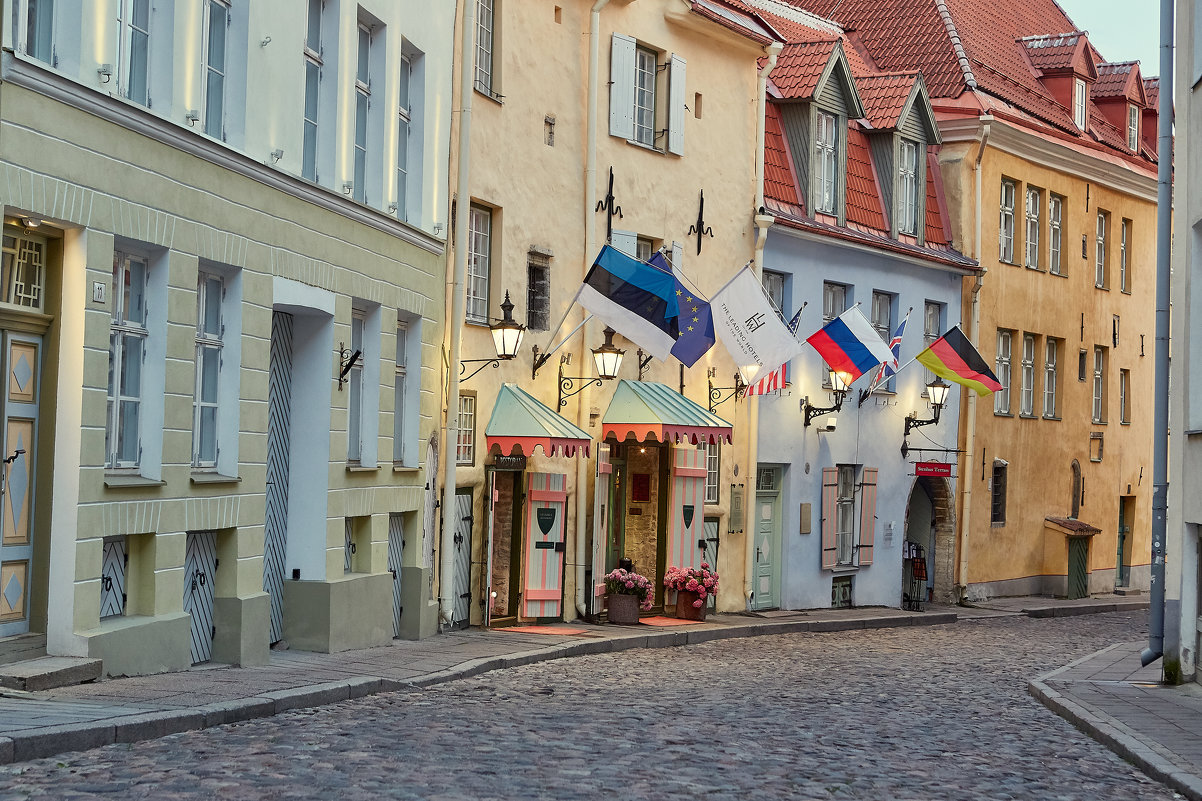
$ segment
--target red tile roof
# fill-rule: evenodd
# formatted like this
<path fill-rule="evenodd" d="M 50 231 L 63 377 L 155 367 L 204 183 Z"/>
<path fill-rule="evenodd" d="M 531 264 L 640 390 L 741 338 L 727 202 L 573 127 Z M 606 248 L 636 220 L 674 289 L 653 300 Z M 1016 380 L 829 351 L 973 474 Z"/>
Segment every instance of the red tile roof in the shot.
<path fill-rule="evenodd" d="M 929 152 L 927 161 L 926 184 L 925 240 L 928 247 L 943 248 L 948 248 L 950 243 L 947 228 L 947 210 L 941 194 L 942 183 L 936 181 L 936 177 L 939 173 L 939 166 L 935 152 Z"/>
<path fill-rule="evenodd" d="M 779 40 L 775 32 L 761 22 L 756 12 L 738 0 L 691 0 L 691 8 L 693 12 L 758 43 L 766 45 Z"/>
<path fill-rule="evenodd" d="M 1096 99 L 1122 98 L 1140 106 L 1146 105 L 1147 98 L 1138 62 L 1106 63 L 1098 65 L 1098 79 L 1091 91 L 1091 96 Z"/>
<path fill-rule="evenodd" d="M 804 214 L 803 202 L 797 187 L 797 180 L 792 166 L 793 162 L 782 130 L 778 107 L 773 103 L 769 103 L 766 110 L 765 139 L 765 177 L 764 190 L 765 196 L 788 204 L 796 204 Z"/>
<path fill-rule="evenodd" d="M 891 129 L 897 126 L 902 111 L 913 90 L 918 73 L 912 72 L 880 73 L 870 75 L 856 76 L 856 84 L 865 108 L 865 117 L 874 129 Z"/>
<path fill-rule="evenodd" d="M 804 100 L 811 99 L 826 65 L 838 44 L 838 40 L 834 38 L 828 39 L 786 44 L 770 77 L 780 96 L 785 99 Z"/>
<path fill-rule="evenodd" d="M 1159 77 L 1143 78 L 1143 83 L 1147 107 L 1152 108 L 1158 107 L 1159 99 Z"/>
<path fill-rule="evenodd" d="M 887 235 L 889 228 L 882 210 L 879 188 L 870 156 L 867 136 L 858 126 L 854 125 L 849 128 L 847 140 L 847 159 L 845 205 L 847 225 L 866 228 Z"/>
<path fill-rule="evenodd" d="M 1045 71 L 1078 69 L 1092 75 L 1092 68 L 1085 70 L 1082 61 L 1083 52 L 1086 48 L 1086 35 L 1078 30 L 1069 33 L 1049 35 L 1021 37 L 1017 40 L 1024 48 L 1031 64 L 1036 70 Z"/>

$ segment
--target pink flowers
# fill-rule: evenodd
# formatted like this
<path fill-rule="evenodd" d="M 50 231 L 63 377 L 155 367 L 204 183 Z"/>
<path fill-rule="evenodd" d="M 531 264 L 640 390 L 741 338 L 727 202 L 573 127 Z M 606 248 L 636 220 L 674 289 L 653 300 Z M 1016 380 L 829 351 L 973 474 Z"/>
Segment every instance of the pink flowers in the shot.
<path fill-rule="evenodd" d="M 709 595 L 716 595 L 719 587 L 719 577 L 717 573 L 712 571 L 709 562 L 703 562 L 699 568 L 672 566 L 667 570 L 664 581 L 664 586 L 670 589 L 678 591 L 688 591 L 697 593 L 699 597 L 692 605 L 697 608 L 704 605 Z"/>
<path fill-rule="evenodd" d="M 646 577 L 637 573 L 618 568 L 605 575 L 604 579 L 607 592 L 613 594 L 633 595 L 638 596 L 642 610 L 649 610 L 652 605 L 652 585 L 650 580 Z"/>

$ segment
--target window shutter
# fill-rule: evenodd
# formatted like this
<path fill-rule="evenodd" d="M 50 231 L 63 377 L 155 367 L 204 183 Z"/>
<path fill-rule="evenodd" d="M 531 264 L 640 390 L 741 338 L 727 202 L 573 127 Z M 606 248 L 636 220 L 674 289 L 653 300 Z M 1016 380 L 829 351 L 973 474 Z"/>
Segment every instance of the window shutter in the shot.
<path fill-rule="evenodd" d="M 610 245 L 619 251 L 633 258 L 637 258 L 637 234 L 633 232 L 614 230 L 612 232 Z"/>
<path fill-rule="evenodd" d="M 837 512 L 838 468 L 824 468 L 822 473 L 821 522 L 821 567 L 825 570 L 833 570 L 837 560 L 836 520 Z"/>
<path fill-rule="evenodd" d="M 865 467 L 863 471 L 863 479 L 861 485 L 861 503 L 860 510 L 858 556 L 860 565 L 864 566 L 872 564 L 875 527 L 875 509 L 877 490 L 877 479 L 878 469 Z"/>
<path fill-rule="evenodd" d="M 670 56 L 669 71 L 668 112 L 668 152 L 678 155 L 683 155 L 685 108 L 685 59 L 674 54 Z"/>
<path fill-rule="evenodd" d="M 634 38 L 614 32 L 611 45 L 610 98 L 610 113 L 609 134 L 630 140 L 634 138 L 634 108 L 636 45 Z"/>
<path fill-rule="evenodd" d="M 683 261 L 683 245 L 679 242 L 673 241 L 671 248 L 671 260 L 673 268 L 677 271 L 682 271 Z"/>

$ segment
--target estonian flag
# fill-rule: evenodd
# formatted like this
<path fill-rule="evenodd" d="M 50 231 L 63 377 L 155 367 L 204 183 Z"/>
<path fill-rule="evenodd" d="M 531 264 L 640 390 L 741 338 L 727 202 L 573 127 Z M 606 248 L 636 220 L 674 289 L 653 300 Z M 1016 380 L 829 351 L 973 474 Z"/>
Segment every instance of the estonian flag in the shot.
<path fill-rule="evenodd" d="M 680 305 L 679 336 L 671 350 L 671 354 L 688 367 L 692 367 L 716 342 L 713 321 L 709 302 L 685 286 L 670 265 L 661 250 L 649 259 L 648 264 L 672 273 L 675 284 L 675 294 Z"/>
<path fill-rule="evenodd" d="M 959 327 L 955 326 L 918 355 L 915 359 L 935 374 L 949 381 L 973 389 L 979 396 L 986 396 L 1003 388 L 983 358 Z"/>
<path fill-rule="evenodd" d="M 672 274 L 628 256 L 605 244 L 587 275 L 577 297 L 580 304 L 616 331 L 658 359 L 667 360 L 676 341 L 678 332 L 677 319 L 679 314 L 675 280 Z"/>

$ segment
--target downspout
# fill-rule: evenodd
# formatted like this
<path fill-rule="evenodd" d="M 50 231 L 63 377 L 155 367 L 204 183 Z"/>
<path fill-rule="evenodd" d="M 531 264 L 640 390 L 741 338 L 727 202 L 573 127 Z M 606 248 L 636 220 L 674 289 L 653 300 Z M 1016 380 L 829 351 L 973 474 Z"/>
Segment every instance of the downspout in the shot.
<path fill-rule="evenodd" d="M 753 212 L 756 230 L 753 261 L 755 274 L 762 277 L 764 251 L 768 229 L 775 219 L 765 211 L 764 204 L 765 145 L 767 81 L 783 48 L 782 43 L 774 42 L 766 47 L 767 59 L 758 76 L 755 178 L 756 194 Z M 747 465 L 745 482 L 743 527 L 746 545 L 745 552 L 744 587 L 745 604 L 749 605 L 752 597 L 755 566 L 754 499 L 750 495 L 755 492 L 756 462 L 758 455 L 758 395 L 746 399 L 748 404 L 748 426 Z"/>
<path fill-rule="evenodd" d="M 600 51 L 600 13 L 610 0 L 595 0 L 590 12 L 586 137 L 586 162 L 583 205 L 585 220 L 584 263 L 581 268 L 586 271 L 596 249 L 595 217 L 593 205 L 596 194 L 596 173 L 598 82 Z M 590 561 L 590 554 L 586 554 L 587 542 L 585 522 L 588 514 L 587 494 L 588 464 L 584 459 L 577 459 L 576 475 L 575 604 L 578 617 L 584 617 L 588 614 L 585 583 L 586 565 Z M 586 390 L 577 401 L 577 425 L 583 430 L 588 430 L 589 405 L 585 401 L 592 393 Z M 582 338 L 580 364 L 587 364 L 587 346 L 590 327 L 586 324 Z"/>
<path fill-rule="evenodd" d="M 1158 137 L 1157 256 L 1156 286 L 1153 445 L 1153 495 L 1152 508 L 1149 646 L 1141 652 L 1141 663 L 1146 666 L 1162 656 L 1164 644 L 1165 568 L 1165 542 L 1167 533 L 1169 364 L 1169 326 L 1172 202 L 1173 53 L 1174 23 L 1173 0 L 1160 0 L 1160 72 Z"/>
<path fill-rule="evenodd" d="M 442 435 L 444 467 L 442 512 L 441 555 L 439 574 L 439 612 L 442 623 L 451 624 L 454 602 L 451 596 L 451 576 L 454 571 L 454 554 L 456 470 L 455 445 L 458 438 L 458 413 L 460 393 L 459 371 L 462 322 L 465 316 L 465 283 L 467 252 L 468 215 L 470 204 L 470 143 L 473 59 L 468 56 L 473 52 L 474 34 L 474 0 L 464 0 L 461 39 L 461 68 L 457 86 L 461 103 L 458 142 L 458 182 L 456 195 L 453 280 L 448 288 L 452 299 L 451 315 L 447 323 L 450 336 L 448 350 L 447 403 Z"/>
<path fill-rule="evenodd" d="M 966 602 L 968 591 L 968 566 L 967 543 L 971 513 L 972 489 L 973 479 L 969 469 L 975 447 L 977 393 L 968 391 L 964 455 L 964 468 L 960 470 L 961 482 L 961 516 L 957 534 L 957 548 L 959 556 L 958 575 L 959 595 L 958 602 Z M 982 135 L 974 166 L 975 196 L 975 254 L 980 268 L 972 287 L 970 340 L 976 347 L 979 343 L 980 307 L 979 295 L 987 269 L 982 258 L 983 219 L 982 214 L 982 159 L 989 139 L 992 116 L 987 114 L 981 117 Z"/>

